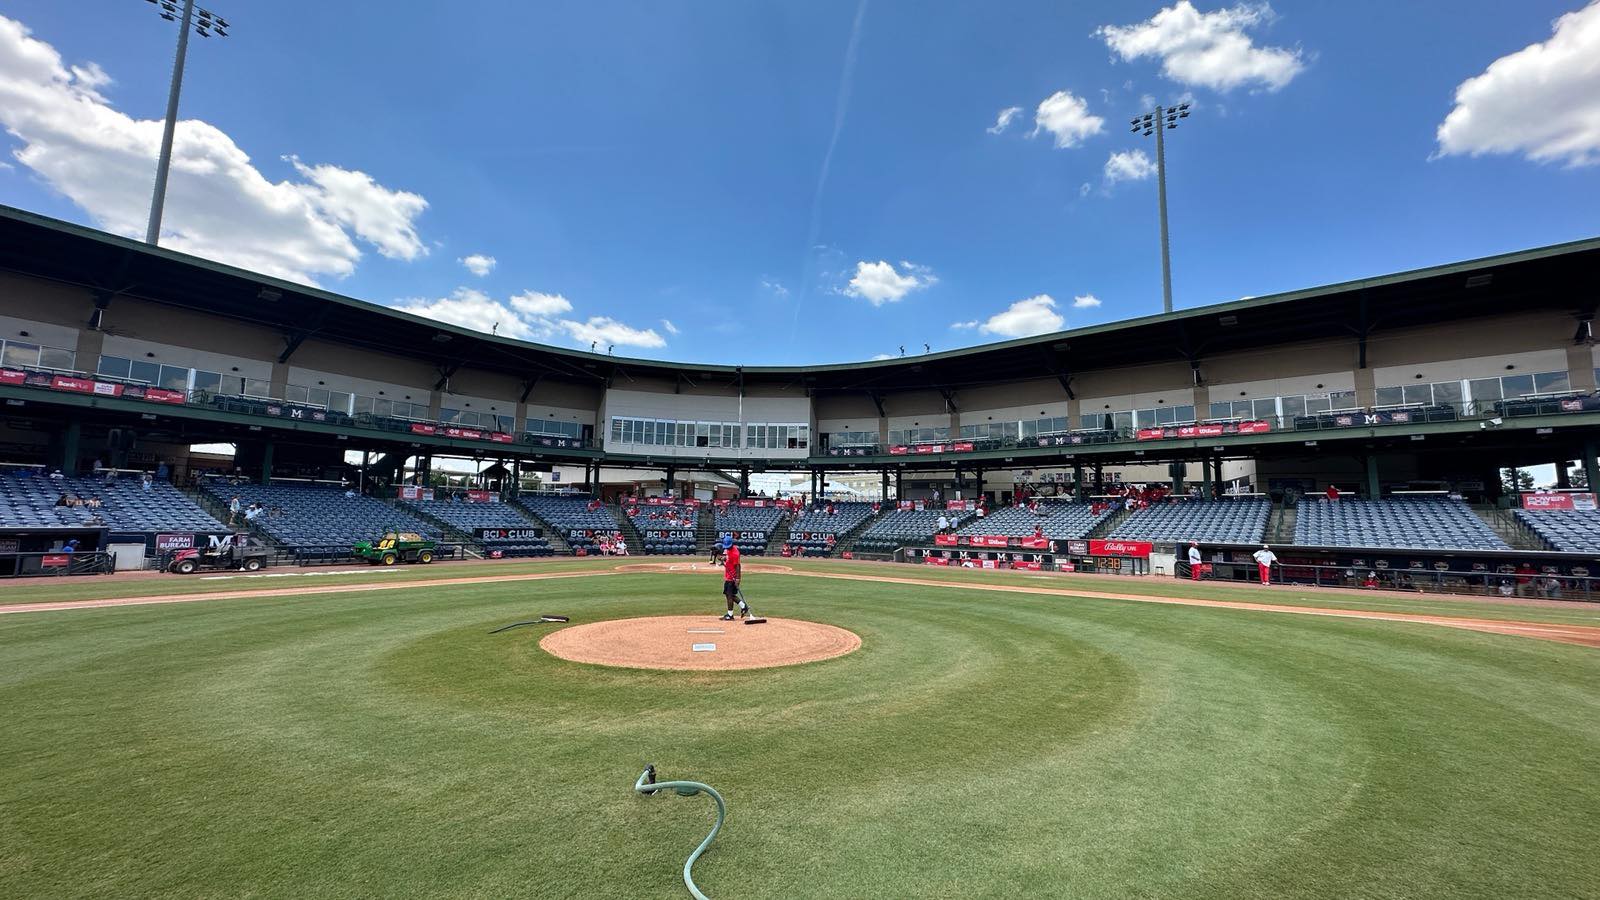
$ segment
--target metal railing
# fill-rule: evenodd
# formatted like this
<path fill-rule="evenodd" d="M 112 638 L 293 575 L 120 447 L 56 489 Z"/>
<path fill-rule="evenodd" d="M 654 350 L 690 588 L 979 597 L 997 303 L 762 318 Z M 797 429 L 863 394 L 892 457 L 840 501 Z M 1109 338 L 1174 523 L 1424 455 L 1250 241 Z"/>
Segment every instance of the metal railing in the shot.
<path fill-rule="evenodd" d="M 1369 568 L 1334 565 L 1287 563 L 1273 569 L 1273 583 L 1286 583 L 1353 591 L 1376 590 L 1502 598 L 1542 599 L 1600 603 L 1600 580 L 1593 576 L 1552 573 L 1524 573 L 1480 570 Z M 1206 582 L 1253 582 L 1259 577 L 1255 562 L 1209 562 L 1210 571 L 1199 580 Z M 1190 572 L 1187 562 L 1179 560 L 1175 567 L 1178 580 L 1190 580 Z"/>
<path fill-rule="evenodd" d="M 26 552 L 0 553 L 0 578 L 15 577 L 55 577 L 103 574 L 113 572 L 115 559 L 108 553 L 96 551 L 81 551 L 72 553 L 46 552 Z"/>

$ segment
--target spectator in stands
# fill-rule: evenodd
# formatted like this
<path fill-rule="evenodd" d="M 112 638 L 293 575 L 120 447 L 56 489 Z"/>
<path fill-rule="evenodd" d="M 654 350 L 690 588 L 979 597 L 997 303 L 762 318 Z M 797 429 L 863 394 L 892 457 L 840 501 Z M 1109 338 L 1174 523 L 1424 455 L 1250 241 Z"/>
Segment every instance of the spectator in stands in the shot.
<path fill-rule="evenodd" d="M 355 498 L 357 495 L 353 488 L 346 488 L 344 495 L 347 498 Z"/>
<path fill-rule="evenodd" d="M 1277 558 L 1268 545 L 1263 544 L 1260 550 L 1256 551 L 1253 556 L 1258 565 L 1258 569 L 1261 585 L 1270 585 L 1270 578 L 1271 566 L 1277 562 Z"/>
<path fill-rule="evenodd" d="M 168 480 L 170 473 L 168 466 L 165 462 L 159 462 L 155 475 L 156 480 L 164 482 Z"/>
<path fill-rule="evenodd" d="M 1561 599 L 1562 595 L 1562 589 L 1561 580 L 1553 575 L 1549 575 L 1544 581 L 1543 586 L 1543 592 L 1546 597 L 1550 599 Z"/>
<path fill-rule="evenodd" d="M 1202 562 L 1201 552 L 1197 542 L 1192 541 L 1187 552 L 1188 563 L 1190 568 L 1192 581 L 1199 581 Z"/>
<path fill-rule="evenodd" d="M 1337 501 L 1340 497 L 1340 491 L 1335 485 L 1329 484 L 1326 490 L 1326 498 L 1330 501 Z"/>
<path fill-rule="evenodd" d="M 619 534 L 614 546 L 615 554 L 621 556 L 628 556 L 628 549 L 626 541 L 624 537 Z"/>
<path fill-rule="evenodd" d="M 229 513 L 229 520 L 227 524 L 231 526 L 236 524 L 237 520 L 242 508 L 240 498 L 236 495 L 231 497 L 228 505 Z"/>
<path fill-rule="evenodd" d="M 950 520 L 943 514 L 941 514 L 937 523 L 937 530 L 940 534 L 946 532 L 950 527 Z"/>
<path fill-rule="evenodd" d="M 68 495 L 65 493 L 61 493 L 54 505 L 57 507 L 66 507 L 70 505 Z"/>
<path fill-rule="evenodd" d="M 1515 595 L 1515 588 L 1511 579 L 1502 579 L 1497 589 L 1500 596 L 1505 597 L 1511 597 Z"/>
<path fill-rule="evenodd" d="M 113 468 L 105 469 L 104 484 L 109 487 L 116 483 L 118 476 L 117 470 Z"/>
<path fill-rule="evenodd" d="M 49 476 L 50 479 L 58 483 L 64 482 L 64 476 L 60 469 L 55 469 Z"/>
<path fill-rule="evenodd" d="M 104 467 L 101 459 L 97 457 L 93 460 L 92 469 L 96 474 L 102 471 Z"/>
<path fill-rule="evenodd" d="M 875 517 L 881 510 L 881 503 L 878 501 L 874 501 L 871 508 L 872 509 L 872 513 Z"/>

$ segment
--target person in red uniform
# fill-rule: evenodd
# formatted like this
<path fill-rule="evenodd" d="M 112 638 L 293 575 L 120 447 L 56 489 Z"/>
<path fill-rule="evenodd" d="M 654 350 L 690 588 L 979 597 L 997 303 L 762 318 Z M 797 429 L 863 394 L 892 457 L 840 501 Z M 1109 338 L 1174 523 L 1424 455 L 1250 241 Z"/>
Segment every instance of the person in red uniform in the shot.
<path fill-rule="evenodd" d="M 1330 484 L 1327 488 L 1326 493 L 1326 498 L 1331 501 L 1337 501 L 1340 497 L 1340 490 L 1334 485 Z"/>
<path fill-rule="evenodd" d="M 741 574 L 740 552 L 731 535 L 723 535 L 721 542 L 723 553 L 724 581 L 723 591 L 726 603 L 726 613 L 720 618 L 733 621 L 736 602 L 740 612 L 740 618 L 748 617 L 750 613 L 748 606 L 739 593 L 739 585 Z"/>

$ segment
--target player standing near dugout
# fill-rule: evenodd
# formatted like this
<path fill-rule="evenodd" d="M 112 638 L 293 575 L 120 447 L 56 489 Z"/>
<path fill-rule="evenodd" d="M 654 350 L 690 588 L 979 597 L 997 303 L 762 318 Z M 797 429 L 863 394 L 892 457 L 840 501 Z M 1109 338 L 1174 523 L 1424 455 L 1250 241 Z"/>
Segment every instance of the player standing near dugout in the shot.
<path fill-rule="evenodd" d="M 739 591 L 741 572 L 740 550 L 734 544 L 732 535 L 724 535 L 721 541 L 721 547 L 723 551 L 724 583 L 723 590 L 727 610 L 721 619 L 730 621 L 735 618 L 733 613 L 736 602 L 740 612 L 740 618 L 750 617 L 750 612 L 748 606 Z"/>
<path fill-rule="evenodd" d="M 1268 545 L 1263 544 L 1260 550 L 1256 551 L 1253 556 L 1258 565 L 1260 580 L 1261 585 L 1268 585 L 1270 581 L 1271 566 L 1277 563 L 1277 558 Z"/>

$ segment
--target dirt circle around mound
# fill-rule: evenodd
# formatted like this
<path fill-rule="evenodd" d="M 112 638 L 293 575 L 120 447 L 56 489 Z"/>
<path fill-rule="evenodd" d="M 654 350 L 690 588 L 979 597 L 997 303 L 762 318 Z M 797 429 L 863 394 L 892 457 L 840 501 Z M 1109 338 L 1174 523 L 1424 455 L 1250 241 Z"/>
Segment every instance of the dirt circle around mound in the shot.
<path fill-rule="evenodd" d="M 661 562 L 622 564 L 614 567 L 614 571 L 622 573 L 720 574 L 724 570 L 720 564 L 714 564 L 701 560 L 692 562 Z M 790 574 L 794 572 L 793 567 L 768 563 L 751 562 L 741 564 L 743 574 Z"/>
<path fill-rule="evenodd" d="M 628 668 L 713 671 L 781 667 L 835 658 L 851 653 L 861 646 L 861 638 L 852 632 L 832 625 L 793 619 L 769 618 L 765 624 L 747 625 L 738 620 L 725 621 L 714 615 L 639 617 L 572 626 L 546 635 L 538 644 L 546 653 L 570 661 Z"/>

